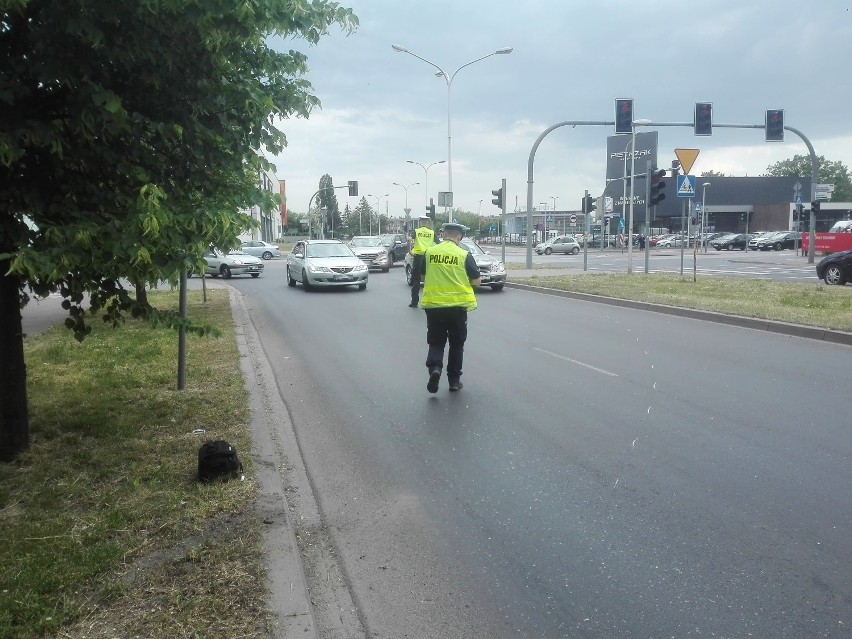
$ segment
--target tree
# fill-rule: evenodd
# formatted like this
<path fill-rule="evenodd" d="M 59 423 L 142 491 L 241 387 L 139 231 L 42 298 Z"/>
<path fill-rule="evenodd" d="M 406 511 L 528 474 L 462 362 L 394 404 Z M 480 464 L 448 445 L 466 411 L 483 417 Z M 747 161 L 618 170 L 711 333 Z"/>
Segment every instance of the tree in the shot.
<path fill-rule="evenodd" d="M 833 200 L 843 202 L 852 201 L 852 173 L 842 162 L 826 160 L 824 156 L 817 156 L 818 170 L 818 183 L 825 184 L 834 184 L 835 188 L 832 196 Z M 796 155 L 792 158 L 781 161 L 767 167 L 766 175 L 771 176 L 810 177 L 812 172 L 810 155 Z"/>
<path fill-rule="evenodd" d="M 334 189 L 333 181 L 330 175 L 326 174 L 320 179 L 319 188 L 319 192 L 316 198 L 316 204 L 319 209 L 325 212 L 323 223 L 327 233 L 331 233 L 333 228 L 339 235 L 341 228 L 341 220 L 338 202 Z"/>
<path fill-rule="evenodd" d="M 724 173 L 712 170 L 704 171 L 699 175 L 703 178 L 726 177 Z"/>
<path fill-rule="evenodd" d="M 333 23 L 354 30 L 358 18 L 334 2 L 256 0 L 250 5 L 218 0 L 155 2 L 147 0 L 5 0 L 0 13 L 0 176 L 0 356 L 5 376 L 0 388 L 0 460 L 9 460 L 29 445 L 29 433 L 20 310 L 32 291 L 39 295 L 58 290 L 69 313 L 66 323 L 80 340 L 87 334 L 84 294 L 88 294 L 91 310 L 116 325 L 129 313 L 156 319 L 157 310 L 131 297 L 121 282 L 146 283 L 176 279 L 184 269 L 202 266 L 202 252 L 208 244 L 231 249 L 251 221 L 238 211 L 257 204 L 267 211 L 275 207 L 276 197 L 259 189 L 258 172 L 272 167 L 261 152 L 280 153 L 287 141 L 275 124 L 291 116 L 307 116 L 318 101 L 302 76 L 307 69 L 305 56 L 297 51 L 277 52 L 268 47 L 268 36 L 302 37 L 315 44 Z"/>
<path fill-rule="evenodd" d="M 370 217 L 374 212 L 367 201 L 365 196 L 361 196 L 357 206 L 352 214 L 352 220 L 350 229 L 350 235 L 361 235 L 365 234 L 364 229 L 369 229 Z"/>

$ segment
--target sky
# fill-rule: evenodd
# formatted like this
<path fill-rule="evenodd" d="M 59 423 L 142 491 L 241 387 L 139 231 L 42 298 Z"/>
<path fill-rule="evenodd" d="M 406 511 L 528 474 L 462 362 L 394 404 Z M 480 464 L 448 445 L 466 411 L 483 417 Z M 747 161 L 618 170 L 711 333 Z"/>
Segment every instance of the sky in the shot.
<path fill-rule="evenodd" d="M 336 25 L 313 47 L 301 39 L 271 40 L 273 48 L 300 50 L 308 56 L 308 80 L 323 105 L 308 117 L 282 121 L 289 147 L 273 159 L 276 177 L 286 181 L 288 211 L 305 212 L 323 174 L 329 174 L 336 186 L 359 181 L 359 198 L 349 197 L 345 189 L 336 190 L 340 210 L 369 194 L 368 203 L 393 217 L 403 217 L 407 199 L 413 217 L 423 215 L 428 198 L 449 190 L 448 163 L 429 165 L 448 158 L 448 118 L 451 123 L 453 207 L 477 214 L 497 215 L 491 192 L 507 179 L 507 210 L 526 210 L 529 160 L 535 140 L 549 127 L 564 121 L 613 121 L 615 98 L 634 99 L 634 118 L 662 122 L 692 122 L 695 102 L 713 102 L 713 123 L 763 124 L 766 109 L 784 109 L 786 125 L 798 129 L 812 142 L 816 154 L 852 167 L 852 0 L 716 0 L 704 3 L 645 0 L 523 0 L 352 0 L 339 2 L 356 13 L 361 26 L 347 37 Z M 545 136 L 534 156 L 533 207 L 577 211 L 585 189 L 597 198 L 604 189 L 607 137 L 615 133 L 612 126 L 563 126 Z M 716 128 L 710 137 L 695 137 L 691 127 L 637 128 L 659 131 L 658 165 L 669 168 L 676 147 L 700 150 L 691 174 L 712 170 L 731 176 L 758 176 L 771 164 L 809 151 L 799 137 L 787 131 L 784 142 L 765 142 L 763 129 Z M 514 51 L 463 66 L 506 46 Z M 391 47 L 397 43 L 435 66 Z M 454 76 L 450 88 L 436 67 Z"/>

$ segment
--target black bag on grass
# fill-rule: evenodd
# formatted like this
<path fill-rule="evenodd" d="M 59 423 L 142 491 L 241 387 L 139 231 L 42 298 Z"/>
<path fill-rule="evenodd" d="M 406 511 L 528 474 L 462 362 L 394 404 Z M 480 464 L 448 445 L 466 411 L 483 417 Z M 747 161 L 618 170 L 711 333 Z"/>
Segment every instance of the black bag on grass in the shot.
<path fill-rule="evenodd" d="M 201 482 L 208 483 L 220 477 L 226 479 L 236 476 L 243 468 L 236 451 L 228 442 L 220 440 L 206 442 L 200 447 L 198 457 L 198 477 Z"/>

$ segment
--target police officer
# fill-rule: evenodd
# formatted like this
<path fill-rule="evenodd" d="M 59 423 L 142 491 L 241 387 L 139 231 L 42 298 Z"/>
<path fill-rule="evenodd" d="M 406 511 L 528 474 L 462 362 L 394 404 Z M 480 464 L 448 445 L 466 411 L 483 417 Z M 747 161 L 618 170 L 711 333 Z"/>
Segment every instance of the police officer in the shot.
<path fill-rule="evenodd" d="M 434 232 L 432 229 L 432 220 L 427 216 L 421 216 L 419 219 L 419 227 L 413 231 L 412 238 L 409 239 L 409 249 L 412 254 L 413 258 L 411 277 L 411 301 L 408 307 L 417 308 L 419 299 L 421 278 L 423 271 L 423 262 L 426 249 L 434 245 Z"/>
<path fill-rule="evenodd" d="M 449 342 L 449 351 L 447 359 L 447 375 L 450 391 L 459 391 L 463 386 L 461 381 L 464 345 L 467 335 L 467 314 L 478 306 L 472 286 L 480 285 L 481 277 L 473 255 L 459 244 L 464 234 L 464 226 L 448 222 L 442 226 L 443 242 L 426 249 L 424 264 L 424 287 L 421 302 L 427 316 L 427 333 L 428 353 L 426 363 L 429 373 L 427 389 L 430 393 L 436 393 L 442 372 L 445 347 Z"/>

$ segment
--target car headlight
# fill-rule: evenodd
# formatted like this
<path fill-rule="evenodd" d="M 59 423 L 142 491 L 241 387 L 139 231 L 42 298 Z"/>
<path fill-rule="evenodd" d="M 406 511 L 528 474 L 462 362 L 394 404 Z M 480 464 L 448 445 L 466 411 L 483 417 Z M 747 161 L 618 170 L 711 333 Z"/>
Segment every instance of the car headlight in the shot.
<path fill-rule="evenodd" d="M 503 263 L 498 261 L 494 264 L 492 268 L 492 272 L 503 272 L 505 271 L 505 267 Z"/>
<path fill-rule="evenodd" d="M 307 267 L 309 271 L 316 273 L 330 273 L 334 272 L 329 268 L 324 266 L 318 266 L 310 264 Z"/>
<path fill-rule="evenodd" d="M 243 265 L 243 262 L 240 260 L 235 258 L 232 262 L 232 265 Z"/>
<path fill-rule="evenodd" d="M 353 272 L 359 272 L 368 270 L 368 268 L 366 264 L 362 263 L 357 265 L 353 268 Z"/>

